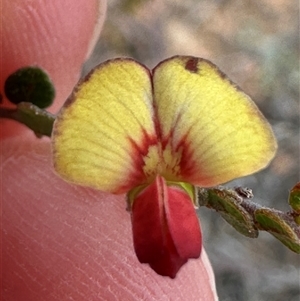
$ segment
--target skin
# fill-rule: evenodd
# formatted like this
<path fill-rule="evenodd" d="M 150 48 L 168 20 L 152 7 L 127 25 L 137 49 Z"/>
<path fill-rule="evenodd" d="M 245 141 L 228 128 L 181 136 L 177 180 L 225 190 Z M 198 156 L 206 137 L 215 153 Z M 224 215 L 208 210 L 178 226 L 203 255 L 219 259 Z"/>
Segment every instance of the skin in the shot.
<path fill-rule="evenodd" d="M 117 196 L 66 183 L 55 174 L 52 168 L 50 142 L 49 138 L 37 139 L 31 131 L 13 121 L 1 119 L 1 172 L 3 176 L 2 187 L 2 268 L 3 300 L 109 300 L 216 300 L 213 272 L 204 249 L 200 259 L 189 261 L 178 274 L 175 280 L 159 276 L 147 266 L 139 263 L 134 253 L 132 239 L 130 216 L 126 211 L 125 195 Z M 89 1 L 89 8 L 85 0 L 75 1 L 43 1 L 3 0 L 3 24 L 1 32 L 3 44 L 3 53 L 1 87 L 1 94 L 3 94 L 3 81 L 14 70 L 25 65 L 38 64 L 47 70 L 55 85 L 57 93 L 54 105 L 49 109 L 55 113 L 61 106 L 78 80 L 82 64 L 90 53 L 101 29 L 104 19 L 106 5 L 105 1 Z M 8 105 L 5 99 L 3 105 Z"/>

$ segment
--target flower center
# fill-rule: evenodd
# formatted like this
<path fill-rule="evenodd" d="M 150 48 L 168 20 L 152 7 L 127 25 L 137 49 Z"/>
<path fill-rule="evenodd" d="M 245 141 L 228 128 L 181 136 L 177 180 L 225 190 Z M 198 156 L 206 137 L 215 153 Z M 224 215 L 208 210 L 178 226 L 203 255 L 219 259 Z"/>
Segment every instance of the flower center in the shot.
<path fill-rule="evenodd" d="M 155 178 L 157 174 L 163 176 L 166 180 L 170 181 L 174 181 L 179 180 L 180 168 L 180 163 L 182 155 L 182 148 L 179 148 L 175 153 L 172 149 L 170 142 L 164 147 L 163 147 L 161 142 L 157 143 L 157 144 L 149 146 L 147 154 L 143 158 L 144 163 L 143 170 L 144 173 L 150 182 Z"/>

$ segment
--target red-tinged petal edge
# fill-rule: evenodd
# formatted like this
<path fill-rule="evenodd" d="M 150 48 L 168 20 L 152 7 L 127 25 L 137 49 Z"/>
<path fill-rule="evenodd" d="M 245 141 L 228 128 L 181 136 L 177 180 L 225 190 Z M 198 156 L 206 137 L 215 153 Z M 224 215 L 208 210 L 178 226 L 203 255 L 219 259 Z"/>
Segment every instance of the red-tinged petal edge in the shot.
<path fill-rule="evenodd" d="M 187 262 L 189 258 L 199 258 L 202 246 L 202 239 L 199 222 L 194 207 L 193 201 L 190 196 L 180 185 L 173 184 L 168 184 L 163 177 L 157 176 L 153 182 L 137 193 L 131 205 L 132 215 L 132 223 L 134 246 L 137 257 L 141 263 L 148 263 L 155 272 L 163 276 L 167 276 L 174 278 L 181 267 Z"/>

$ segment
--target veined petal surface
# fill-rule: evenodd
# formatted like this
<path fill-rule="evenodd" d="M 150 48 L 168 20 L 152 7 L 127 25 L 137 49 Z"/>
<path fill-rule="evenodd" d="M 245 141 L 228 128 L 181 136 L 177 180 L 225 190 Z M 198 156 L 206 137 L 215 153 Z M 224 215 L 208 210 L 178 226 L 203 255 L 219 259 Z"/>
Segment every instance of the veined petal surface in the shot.
<path fill-rule="evenodd" d="M 185 56 L 176 56 L 162 62 L 155 67 L 153 73 L 154 105 L 159 126 L 158 134 L 162 142 L 163 148 L 170 148 L 173 156 L 179 160 L 179 168 L 176 172 L 177 180 L 182 180 L 204 187 L 213 186 L 243 176 L 253 173 L 265 167 L 274 156 L 277 145 L 270 126 L 251 99 L 235 85 L 212 63 L 203 59 Z"/>
<path fill-rule="evenodd" d="M 153 119 L 153 108 L 151 80 L 149 69 L 130 59 L 116 59 L 105 62 L 92 71 L 76 88 L 60 112 L 55 123 L 52 137 L 53 145 L 53 154 L 55 169 L 63 178 L 71 182 L 114 193 L 123 193 L 142 183 L 145 178 L 142 168 L 144 163 L 141 156 L 148 152 L 149 145 L 158 144 Z"/>

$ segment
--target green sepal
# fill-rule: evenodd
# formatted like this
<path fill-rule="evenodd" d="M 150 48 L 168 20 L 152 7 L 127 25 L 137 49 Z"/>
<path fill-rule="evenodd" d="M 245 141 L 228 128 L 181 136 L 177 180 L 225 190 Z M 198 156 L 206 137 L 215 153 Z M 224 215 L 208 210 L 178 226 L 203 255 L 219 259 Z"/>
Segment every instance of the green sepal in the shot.
<path fill-rule="evenodd" d="M 35 105 L 40 108 L 45 108 L 51 105 L 54 99 L 55 95 L 55 90 L 53 85 L 47 73 L 41 69 L 37 67 L 25 67 L 19 69 L 8 77 L 5 82 L 4 90 L 7 97 L 12 103 L 17 104 L 24 102 L 29 102 Z"/>
<path fill-rule="evenodd" d="M 192 201 L 195 207 L 198 207 L 197 197 L 196 190 L 195 186 L 189 183 L 183 182 L 179 182 L 167 181 L 167 185 L 170 186 L 175 186 L 181 189 L 187 193 Z"/>
<path fill-rule="evenodd" d="M 300 227 L 296 223 L 291 215 L 287 213 L 283 213 L 279 211 L 273 209 L 265 208 L 260 208 L 255 211 L 254 215 L 260 229 L 267 231 L 279 240 L 286 246 L 291 250 L 299 254 L 300 254 Z"/>
<path fill-rule="evenodd" d="M 258 237 L 258 230 L 255 226 L 253 218 L 251 214 L 241 205 L 242 199 L 237 196 L 233 191 L 220 189 L 208 189 L 208 202 L 206 206 L 214 209 L 232 226 L 239 232 L 247 237 L 254 238 Z"/>
<path fill-rule="evenodd" d="M 135 187 L 128 192 L 126 196 L 127 208 L 128 211 L 130 211 L 134 201 L 136 197 L 144 188 L 148 186 L 148 184 L 143 184 L 145 185 L 142 185 Z"/>
<path fill-rule="evenodd" d="M 184 182 L 180 182 L 166 181 L 168 187 L 169 186 L 175 186 L 181 189 L 188 194 L 191 200 L 195 207 L 198 207 L 196 192 L 196 189 L 194 185 Z M 127 198 L 126 196 L 127 202 L 127 209 L 129 212 L 135 199 L 139 193 L 149 185 L 150 184 L 144 184 L 131 189 L 127 194 Z"/>

